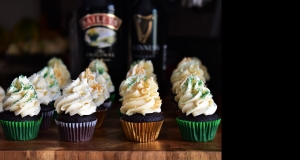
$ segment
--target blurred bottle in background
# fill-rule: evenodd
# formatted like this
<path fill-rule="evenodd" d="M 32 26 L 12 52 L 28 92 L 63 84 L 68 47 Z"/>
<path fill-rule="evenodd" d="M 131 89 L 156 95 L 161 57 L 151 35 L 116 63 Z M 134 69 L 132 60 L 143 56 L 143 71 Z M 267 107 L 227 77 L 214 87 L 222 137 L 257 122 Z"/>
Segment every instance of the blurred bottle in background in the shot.
<path fill-rule="evenodd" d="M 127 52 L 128 40 L 124 35 L 126 27 L 124 23 L 122 12 L 123 12 L 122 4 L 126 4 L 125 2 L 116 0 L 80 0 L 78 3 L 78 9 L 74 11 L 73 16 L 70 22 L 70 33 L 71 47 L 71 52 L 74 56 L 74 59 L 72 58 L 71 66 L 73 71 L 72 75 L 76 77 L 86 68 L 93 59 L 102 59 L 108 67 L 108 71 L 114 84 L 119 84 L 121 81 L 121 77 L 125 77 L 127 66 L 127 59 L 128 57 Z"/>
<path fill-rule="evenodd" d="M 157 80 L 159 84 L 159 88 L 161 95 L 165 91 L 164 84 L 166 80 L 166 77 L 164 77 L 164 72 L 166 69 L 167 43 L 167 34 L 168 18 L 167 9 L 163 1 L 159 0 L 137 0 L 132 6 L 132 11 L 130 17 L 130 45 L 129 45 L 131 56 L 131 62 L 132 62 L 144 59 L 145 60 L 151 60 L 153 64 L 154 68 L 154 72 L 157 76 Z"/>

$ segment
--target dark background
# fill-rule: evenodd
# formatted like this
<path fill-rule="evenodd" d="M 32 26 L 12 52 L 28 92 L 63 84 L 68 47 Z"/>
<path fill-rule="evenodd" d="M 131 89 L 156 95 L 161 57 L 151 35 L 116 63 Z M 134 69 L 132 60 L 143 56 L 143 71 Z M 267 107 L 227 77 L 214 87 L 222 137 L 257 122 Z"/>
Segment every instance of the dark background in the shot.
<path fill-rule="evenodd" d="M 183 0 L 163 0 L 167 6 L 169 15 L 168 28 L 168 42 L 167 67 L 166 74 L 168 78 L 179 61 L 185 57 L 193 56 L 198 57 L 207 68 L 211 78 L 208 86 L 216 98 L 220 98 L 222 86 L 222 65 L 221 61 L 222 51 L 222 9 L 221 0 L 204 0 L 205 4 L 201 7 L 190 7 L 182 5 Z M 54 35 L 62 37 L 68 41 L 69 33 L 69 22 L 73 12 L 77 5 L 75 0 L 32 0 L 28 1 L 20 0 L 11 0 L 9 1 L 0 1 L 0 86 L 6 90 L 14 78 L 21 74 L 29 76 L 38 71 L 47 65 L 48 60 L 54 56 L 62 58 L 64 62 L 72 74 L 72 58 L 69 46 L 61 53 L 57 54 L 49 54 L 41 53 L 33 55 L 27 54 L 16 56 L 7 55 L 6 52 L 8 46 L 11 42 L 13 32 L 16 24 L 24 18 L 34 19 L 42 29 L 39 37 L 51 39 Z M 10 41 L 2 37 L 9 37 Z M 115 84 L 117 91 L 119 84 Z M 134 0 L 127 0 L 132 3 Z"/>

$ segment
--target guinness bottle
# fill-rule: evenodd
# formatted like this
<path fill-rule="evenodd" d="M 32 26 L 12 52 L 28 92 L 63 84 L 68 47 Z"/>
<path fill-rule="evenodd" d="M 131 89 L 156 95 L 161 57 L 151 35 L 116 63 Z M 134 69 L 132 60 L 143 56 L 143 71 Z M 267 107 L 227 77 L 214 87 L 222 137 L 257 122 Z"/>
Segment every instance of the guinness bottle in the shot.
<path fill-rule="evenodd" d="M 138 0 L 133 6 L 131 20 L 130 50 L 131 48 L 132 61 L 135 61 L 143 59 L 152 61 L 154 68 L 154 72 L 157 76 L 157 80 L 159 84 L 160 90 L 164 85 L 165 78 L 164 75 L 164 70 L 166 70 L 166 63 L 167 45 L 166 41 L 167 35 L 167 12 L 166 8 L 161 0 Z"/>
<path fill-rule="evenodd" d="M 107 66 L 110 75 L 114 84 L 119 84 L 121 81 L 120 77 L 124 77 L 126 73 L 127 65 L 127 50 L 126 45 L 128 44 L 128 40 L 122 36 L 123 31 L 122 24 L 123 24 L 122 17 L 122 1 L 106 0 L 81 0 L 80 6 L 77 11 L 78 33 L 78 39 L 80 54 L 82 58 L 82 63 L 81 72 L 85 69 L 93 59 L 103 59 Z"/>

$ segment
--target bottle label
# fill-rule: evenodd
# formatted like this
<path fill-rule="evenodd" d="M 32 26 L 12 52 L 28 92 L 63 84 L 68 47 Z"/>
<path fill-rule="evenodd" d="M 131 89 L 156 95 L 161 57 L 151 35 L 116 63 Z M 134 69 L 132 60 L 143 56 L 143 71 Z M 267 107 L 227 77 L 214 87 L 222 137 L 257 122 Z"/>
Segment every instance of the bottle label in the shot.
<path fill-rule="evenodd" d="M 110 28 L 117 31 L 119 28 L 122 22 L 122 20 L 114 15 L 112 14 L 101 13 L 98 13 L 94 14 L 88 14 L 82 18 L 81 18 L 79 22 L 82 29 L 83 30 L 84 30 L 90 27 L 95 26 L 104 26 L 108 28 Z"/>
<path fill-rule="evenodd" d="M 115 43 L 116 39 L 116 32 L 113 30 L 103 27 L 93 27 L 91 28 L 86 30 L 85 33 L 84 38 L 86 43 L 91 46 L 100 48 L 109 47 L 113 45 Z"/>
<path fill-rule="evenodd" d="M 138 41 L 141 43 L 146 43 L 147 40 L 151 34 L 153 25 L 153 17 L 152 15 L 144 16 L 137 14 L 135 14 L 133 18 L 135 23 L 136 30 L 138 38 Z"/>

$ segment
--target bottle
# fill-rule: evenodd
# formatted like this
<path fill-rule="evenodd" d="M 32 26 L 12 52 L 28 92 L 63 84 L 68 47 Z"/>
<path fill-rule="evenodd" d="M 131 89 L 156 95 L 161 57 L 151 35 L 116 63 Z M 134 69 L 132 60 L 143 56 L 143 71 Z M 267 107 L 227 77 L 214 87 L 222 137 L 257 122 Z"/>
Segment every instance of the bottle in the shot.
<path fill-rule="evenodd" d="M 167 10 L 161 0 L 137 0 L 132 9 L 130 28 L 130 47 L 132 62 L 143 59 L 152 61 L 154 68 L 154 73 L 156 74 L 160 92 L 167 90 L 163 88 L 166 80 L 164 74 L 165 69 L 166 71 L 167 42 L 167 25 L 168 19 L 167 14 Z"/>
<path fill-rule="evenodd" d="M 123 45 L 128 43 L 122 34 L 124 33 L 122 25 L 123 22 L 122 17 L 122 1 L 106 0 L 81 0 L 81 4 L 77 11 L 78 32 L 79 54 L 81 55 L 82 63 L 81 71 L 85 70 L 88 66 L 91 61 L 95 59 L 102 59 L 106 64 L 108 68 L 108 72 L 110 75 L 115 86 L 121 82 L 120 77 L 125 77 L 126 73 L 127 59 L 126 45 Z"/>

